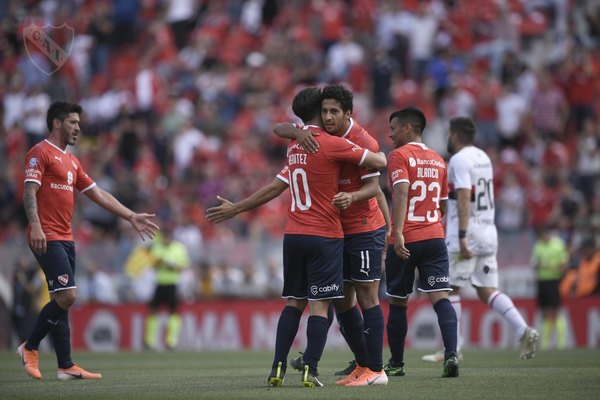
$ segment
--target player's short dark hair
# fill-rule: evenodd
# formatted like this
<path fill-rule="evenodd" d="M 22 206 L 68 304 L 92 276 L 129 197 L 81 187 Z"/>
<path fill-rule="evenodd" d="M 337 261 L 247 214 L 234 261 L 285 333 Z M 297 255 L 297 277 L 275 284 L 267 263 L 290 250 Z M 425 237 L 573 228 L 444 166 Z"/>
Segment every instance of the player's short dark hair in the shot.
<path fill-rule="evenodd" d="M 47 126 L 49 131 L 52 131 L 53 123 L 54 119 L 58 119 L 62 122 L 70 113 L 76 113 L 81 116 L 82 112 L 82 107 L 78 104 L 69 103 L 60 101 L 57 101 L 51 104 L 47 112 Z"/>
<path fill-rule="evenodd" d="M 392 113 L 389 118 L 389 123 L 394 119 L 398 119 L 398 123 L 408 123 L 414 127 L 421 135 L 426 127 L 426 118 L 423 112 L 417 108 L 413 107 L 408 107 Z"/>
<path fill-rule="evenodd" d="M 464 117 L 455 117 L 450 120 L 449 125 L 449 129 L 451 133 L 455 133 L 459 138 L 461 142 L 466 143 L 472 144 L 474 141 L 476 133 L 476 127 L 474 123 L 470 118 Z"/>
<path fill-rule="evenodd" d="M 303 89 L 295 95 L 292 104 L 292 110 L 296 116 L 297 116 L 305 123 L 313 119 L 320 114 L 321 100 L 321 89 L 316 87 L 309 87 L 304 89 Z"/>
<path fill-rule="evenodd" d="M 322 99 L 332 99 L 337 101 L 340 105 L 343 112 L 353 112 L 353 93 L 344 86 L 340 84 L 330 85 L 323 88 L 322 93 Z"/>

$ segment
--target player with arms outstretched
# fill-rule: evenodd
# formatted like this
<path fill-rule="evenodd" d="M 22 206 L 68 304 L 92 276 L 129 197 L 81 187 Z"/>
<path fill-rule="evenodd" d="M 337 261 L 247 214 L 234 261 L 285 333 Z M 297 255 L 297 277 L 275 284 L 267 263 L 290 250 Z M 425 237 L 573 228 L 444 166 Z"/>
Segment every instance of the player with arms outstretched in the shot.
<path fill-rule="evenodd" d="M 52 300 L 43 307 L 28 340 L 19 346 L 18 353 L 21 358 L 26 372 L 35 379 L 40 379 L 38 347 L 42 339 L 50 332 L 58 363 L 58 380 L 102 378 L 101 374 L 88 372 L 73 362 L 71 358 L 70 330 L 67 310 L 76 300 L 75 269 L 75 246 L 71 229 L 71 223 L 74 201 L 74 189 L 88 196 L 92 201 L 129 222 L 142 238 L 153 238 L 159 227 L 150 220 L 155 214 L 136 213 L 124 206 L 110 194 L 99 188 L 85 172 L 77 158 L 67 150 L 67 145 L 75 145 L 81 133 L 80 125 L 81 105 L 55 101 L 49 108 L 47 114 L 47 125 L 50 132 L 48 138 L 31 148 L 25 158 L 25 170 L 24 209 L 29 222 L 28 241 L 33 252 L 45 275 Z"/>

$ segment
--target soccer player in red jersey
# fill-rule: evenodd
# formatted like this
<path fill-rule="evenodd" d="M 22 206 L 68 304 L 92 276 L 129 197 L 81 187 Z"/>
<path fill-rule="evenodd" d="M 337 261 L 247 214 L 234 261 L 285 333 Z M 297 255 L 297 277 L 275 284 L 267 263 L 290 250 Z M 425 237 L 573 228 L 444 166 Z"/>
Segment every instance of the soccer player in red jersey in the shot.
<path fill-rule="evenodd" d="M 99 188 L 93 180 L 86 174 L 77 158 L 66 150 L 68 145 L 75 145 L 81 132 L 80 127 L 81 105 L 55 101 L 49 108 L 47 114 L 47 125 L 50 132 L 47 138 L 30 149 L 25 158 L 25 172 L 24 207 L 29 222 L 28 241 L 33 252 L 45 275 L 51 295 L 51 301 L 43 307 L 28 340 L 19 346 L 18 353 L 22 360 L 26 372 L 35 379 L 40 379 L 38 348 L 41 340 L 50 332 L 58 361 L 57 377 L 62 380 L 77 379 L 101 379 L 101 374 L 88 372 L 74 363 L 71 358 L 70 331 L 67 311 L 76 299 L 75 268 L 75 248 L 71 228 L 75 189 L 85 194 L 94 202 L 129 222 L 142 238 L 153 238 L 159 227 L 150 220 L 155 214 L 136 213 L 124 206 L 110 194 Z"/>
<path fill-rule="evenodd" d="M 379 171 L 347 163 L 343 165 L 340 177 L 339 193 L 333 198 L 333 204 L 342 210 L 341 217 L 344 234 L 344 298 L 335 300 L 334 304 L 341 331 L 355 357 L 355 362 L 351 362 L 349 369 L 340 372 L 347 376 L 336 383 L 340 385 L 365 386 L 380 382 L 385 382 L 382 361 L 384 326 L 384 318 L 379 302 L 379 284 L 381 276 L 382 259 L 386 240 L 386 225 L 389 226 L 389 215 L 386 199 L 379 185 Z M 353 109 L 353 93 L 342 85 L 330 85 L 323 89 L 321 108 L 321 116 L 325 129 L 329 134 L 345 138 L 374 152 L 379 151 L 379 145 L 375 139 L 351 117 Z M 311 131 L 298 129 L 288 124 L 280 127 L 276 131 L 280 136 L 297 139 L 300 144 L 317 152 L 318 147 Z M 301 365 L 296 359 L 291 364 Z M 362 312 L 356 307 L 357 299 Z"/>
<path fill-rule="evenodd" d="M 272 387 L 282 385 L 287 365 L 287 357 L 298 328 L 300 317 L 307 303 L 311 305 L 307 329 L 308 344 L 304 353 L 302 382 L 306 386 L 323 386 L 318 379 L 317 366 L 325 344 L 329 326 L 327 315 L 330 300 L 343 297 L 343 270 L 342 266 L 343 234 L 339 209 L 332 204 L 332 200 L 337 193 L 341 167 L 344 161 L 373 168 L 382 168 L 385 164 L 382 155 L 371 152 L 347 140 L 323 134 L 318 136 L 319 149 L 318 153 L 310 153 L 294 139 L 288 145 L 288 162 L 272 183 L 262 188 L 247 198 L 237 203 L 233 203 L 221 198 L 222 204 L 207 210 L 207 218 L 214 222 L 220 222 L 237 214 L 257 207 L 277 196 L 289 186 L 292 201 L 286 224 L 284 242 L 284 282 L 283 297 L 288 299 L 279 321 L 274 360 L 268 382 Z M 297 94 L 293 103 L 293 110 L 304 122 L 309 130 L 322 131 L 316 124 L 320 124 L 320 88 L 307 88 Z"/>
<path fill-rule="evenodd" d="M 392 113 L 389 119 L 392 139 L 395 149 L 388 154 L 388 175 L 392 193 L 392 229 L 386 262 L 387 293 L 389 297 L 390 305 L 387 329 L 391 358 L 385 369 L 389 376 L 404 376 L 404 343 L 407 332 L 407 313 L 408 297 L 412 293 L 416 268 L 419 273 L 418 290 L 427 294 L 437 315 L 445 350 L 445 359 L 442 377 L 457 377 L 459 372 L 457 353 L 457 319 L 455 311 L 449 300 L 449 261 L 442 218 L 448 196 L 447 171 L 444 159 L 422 142 L 422 134 L 426 125 L 426 118 L 420 110 L 410 107 Z"/>

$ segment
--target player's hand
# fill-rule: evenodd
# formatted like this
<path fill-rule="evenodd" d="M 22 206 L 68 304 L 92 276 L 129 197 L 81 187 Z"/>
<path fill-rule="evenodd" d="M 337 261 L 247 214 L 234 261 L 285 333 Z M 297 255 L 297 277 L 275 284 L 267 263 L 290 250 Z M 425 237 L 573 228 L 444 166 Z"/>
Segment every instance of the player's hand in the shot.
<path fill-rule="evenodd" d="M 344 210 L 350 207 L 354 201 L 354 195 L 351 193 L 343 192 L 339 192 L 333 197 L 333 201 L 332 202 L 333 206 L 339 208 L 340 210 Z"/>
<path fill-rule="evenodd" d="M 463 259 L 469 259 L 473 257 L 473 253 L 470 250 L 468 246 L 468 242 L 466 238 L 463 238 L 459 240 L 460 246 L 460 254 Z"/>
<path fill-rule="evenodd" d="M 382 269 L 386 268 L 385 267 L 385 263 L 386 263 L 388 249 L 389 245 L 387 241 L 386 241 L 382 250 L 381 258 L 382 262 L 381 261 Z"/>
<path fill-rule="evenodd" d="M 160 229 L 158 225 L 151 221 L 151 218 L 155 217 L 156 214 L 140 213 L 134 213 L 128 220 L 136 231 L 138 232 L 142 240 L 145 241 L 145 238 L 152 239 L 156 236 L 157 231 Z"/>
<path fill-rule="evenodd" d="M 217 195 L 217 199 L 222 202 L 219 206 L 208 208 L 206 211 L 206 218 L 210 221 L 214 223 L 219 223 L 226 220 L 231 218 L 238 214 L 234 208 L 234 203 Z"/>
<path fill-rule="evenodd" d="M 402 234 L 396 234 L 394 240 L 394 250 L 397 256 L 404 260 L 409 258 L 410 256 L 410 252 L 405 246 L 404 242 L 404 238 Z"/>
<path fill-rule="evenodd" d="M 317 153 L 319 146 L 318 141 L 313 137 L 321 134 L 317 132 L 306 129 L 299 129 L 296 135 L 296 139 L 301 146 L 309 153 Z"/>
<path fill-rule="evenodd" d="M 39 223 L 30 224 L 30 245 L 33 252 L 38 255 L 41 255 L 45 253 L 47 249 L 46 235 L 44 234 L 40 224 Z"/>

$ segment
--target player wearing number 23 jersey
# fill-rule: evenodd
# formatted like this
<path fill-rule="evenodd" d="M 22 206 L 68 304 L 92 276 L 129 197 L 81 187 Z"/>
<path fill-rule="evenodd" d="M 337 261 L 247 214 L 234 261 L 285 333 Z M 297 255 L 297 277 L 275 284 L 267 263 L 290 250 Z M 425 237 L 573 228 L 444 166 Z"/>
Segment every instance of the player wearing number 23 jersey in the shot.
<path fill-rule="evenodd" d="M 442 223 L 442 217 L 439 207 L 440 201 L 448 199 L 447 172 L 444 160 L 435 152 L 422 143 L 412 142 L 393 150 L 388 156 L 388 168 L 391 187 L 402 182 L 408 183 L 408 197 L 409 201 L 403 231 L 405 243 L 437 238 L 444 238 L 444 229 Z M 393 236 L 390 241 L 393 245 Z"/>
<path fill-rule="evenodd" d="M 391 138 L 396 148 L 388 154 L 388 171 L 392 195 L 393 238 L 388 249 L 386 261 L 387 293 L 390 298 L 390 306 L 387 329 L 389 346 L 392 357 L 386 369 L 392 373 L 402 370 L 404 363 L 404 345 L 407 329 L 407 315 L 408 299 L 413 290 L 416 269 L 419 274 L 418 290 L 427 294 L 437 316 L 444 346 L 444 368 L 442 377 L 458 377 L 457 340 L 457 316 L 448 298 L 449 284 L 449 260 L 444 238 L 442 215 L 448 195 L 447 172 L 444 160 L 422 142 L 422 134 L 426 125 L 425 115 L 417 108 L 406 108 L 391 114 L 390 119 Z"/>

